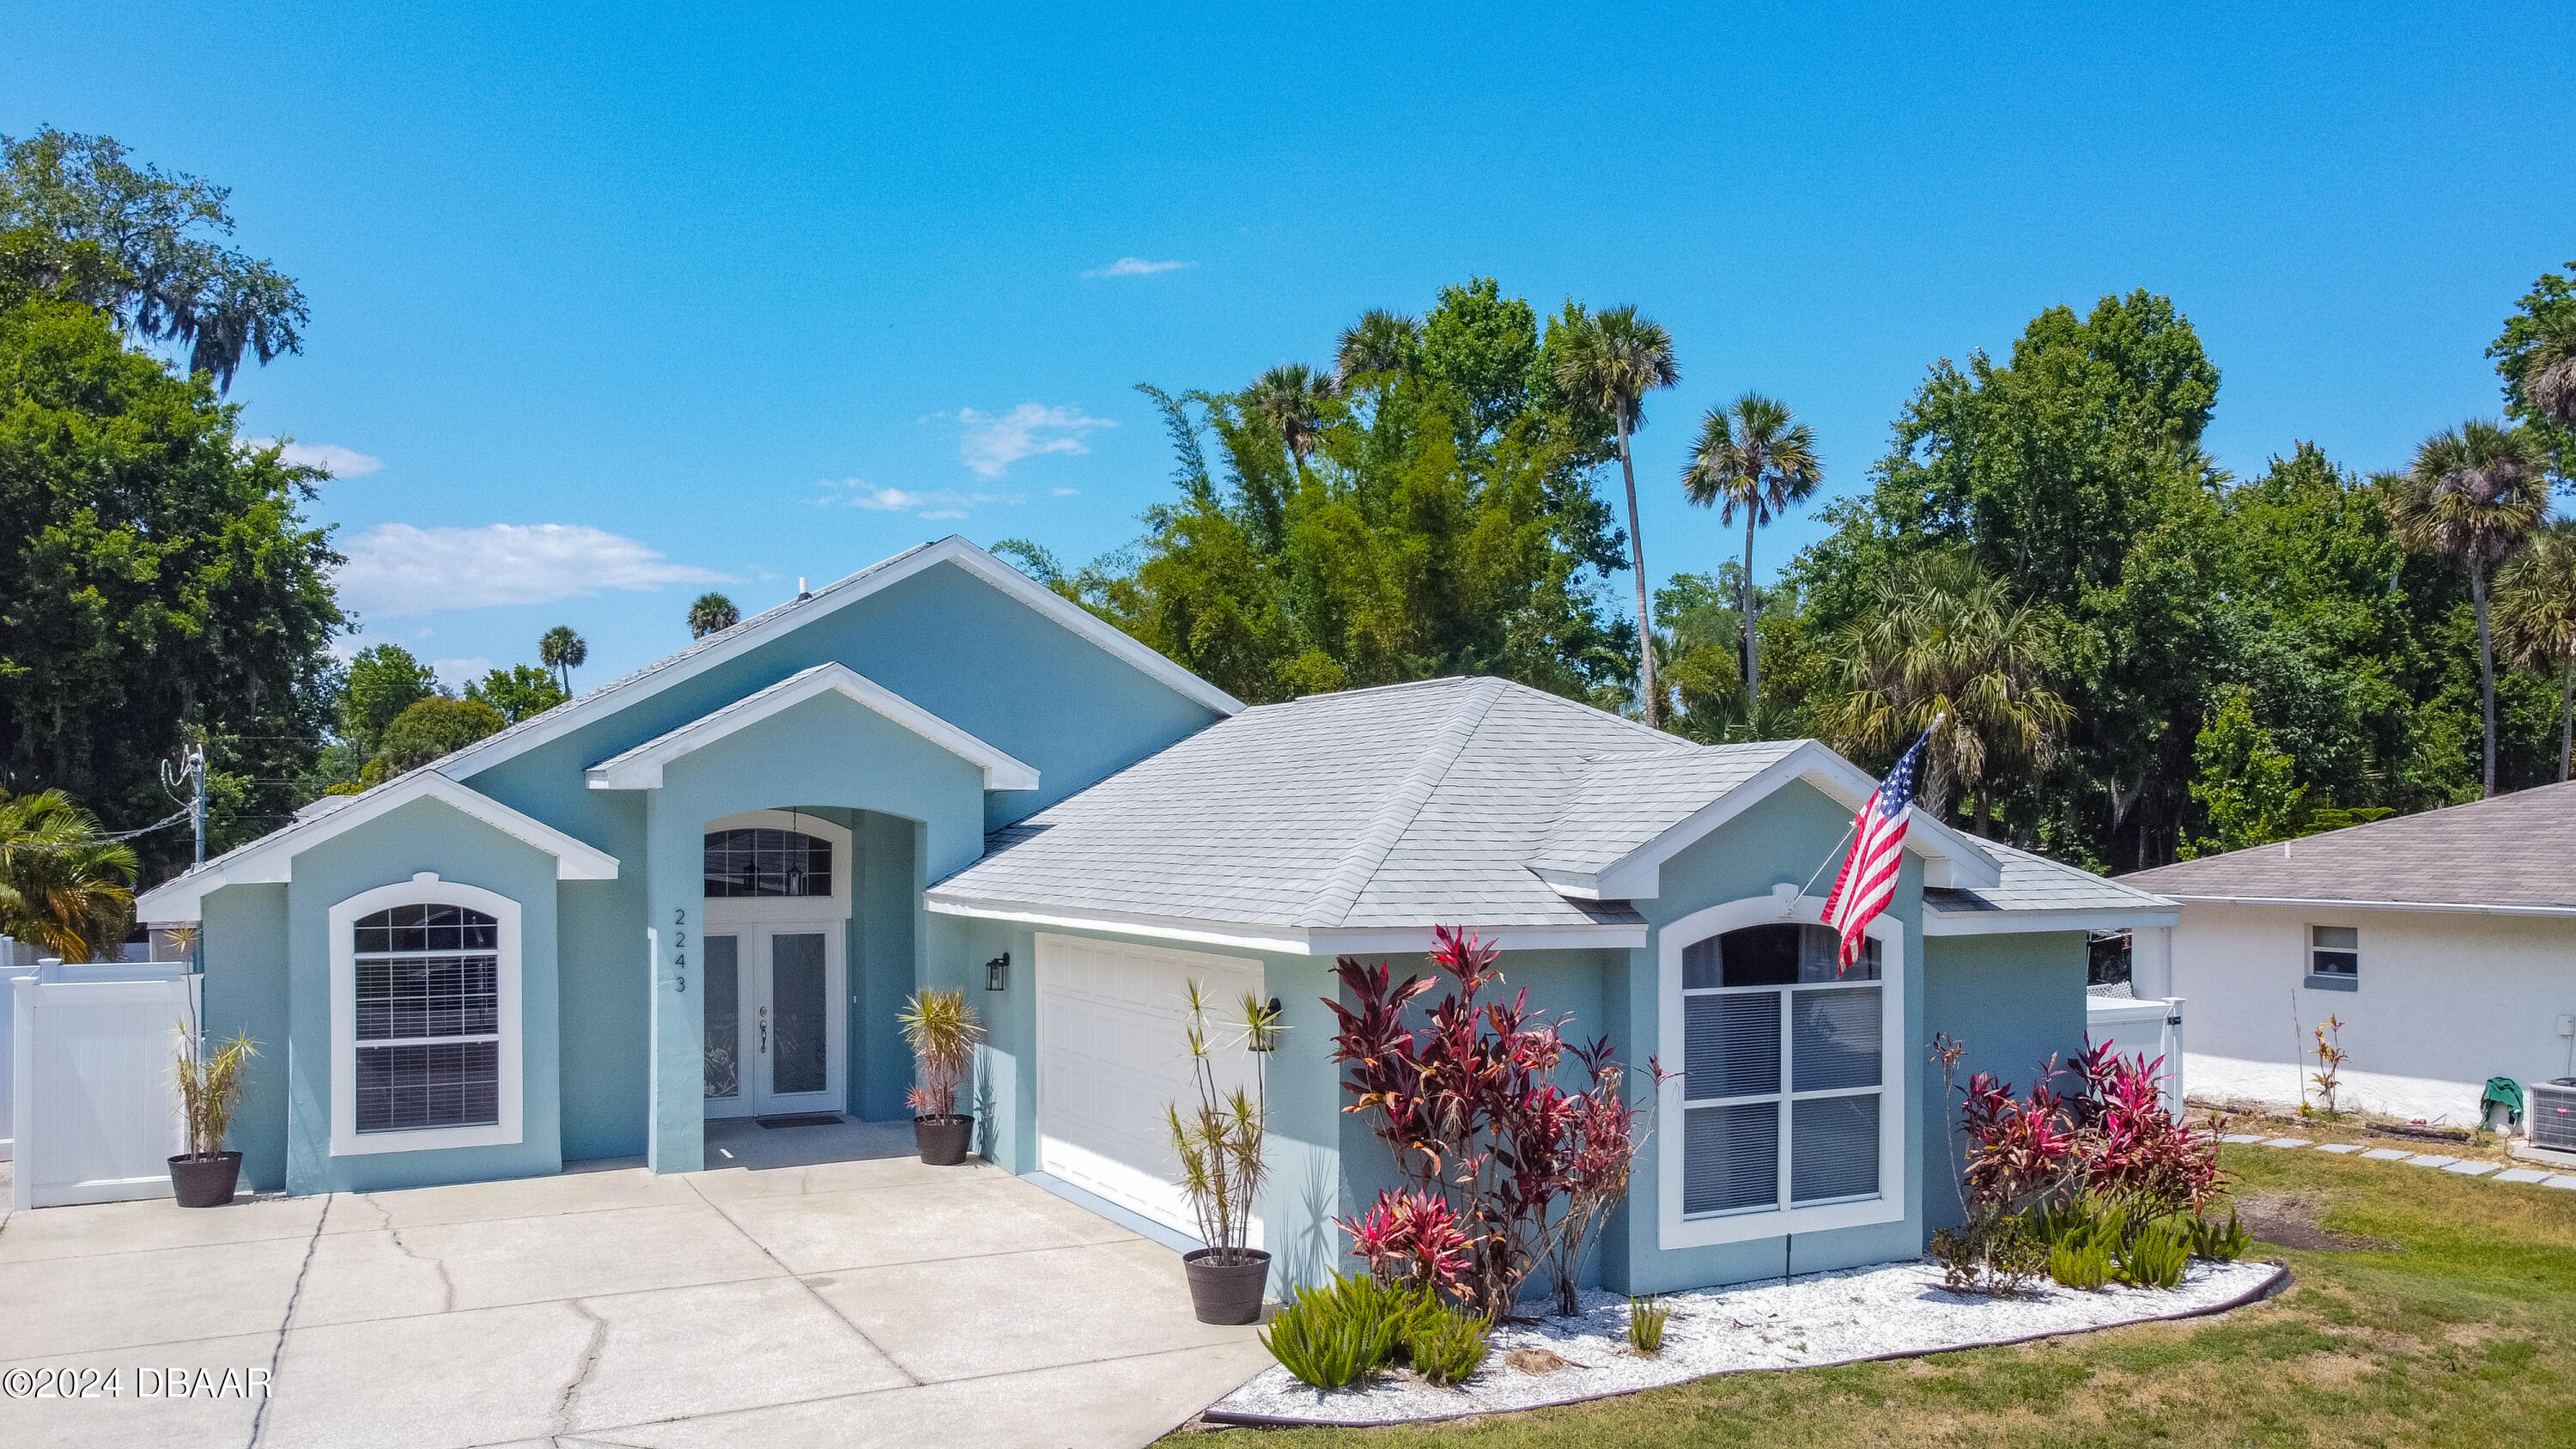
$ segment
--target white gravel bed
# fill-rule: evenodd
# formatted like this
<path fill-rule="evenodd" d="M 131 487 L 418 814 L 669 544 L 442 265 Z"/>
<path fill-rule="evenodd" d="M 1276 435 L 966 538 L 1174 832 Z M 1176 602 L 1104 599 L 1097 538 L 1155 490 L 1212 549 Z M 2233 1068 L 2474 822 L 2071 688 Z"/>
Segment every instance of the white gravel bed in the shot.
<path fill-rule="evenodd" d="M 1918 1355 L 2219 1311 L 2258 1298 L 2288 1271 L 2273 1262 L 2193 1263 L 2182 1286 L 2164 1292 L 2113 1287 L 2094 1294 L 2040 1282 L 2016 1300 L 1950 1294 L 1936 1265 L 1917 1261 L 1664 1296 L 1672 1311 L 1662 1352 L 1651 1359 L 1634 1354 L 1626 1344 L 1627 1301 L 1616 1294 L 1587 1293 L 1582 1316 L 1499 1328 L 1485 1366 L 1463 1386 L 1438 1389 L 1400 1371 L 1367 1386 L 1331 1391 L 1311 1389 L 1275 1364 L 1206 1411 L 1206 1419 L 1219 1423 L 1372 1425 L 1514 1411 L 1633 1392 L 1719 1373 L 1796 1368 Z M 1528 1374 L 1505 1364 L 1510 1350 L 1548 1349 L 1574 1366 L 1543 1374 Z"/>

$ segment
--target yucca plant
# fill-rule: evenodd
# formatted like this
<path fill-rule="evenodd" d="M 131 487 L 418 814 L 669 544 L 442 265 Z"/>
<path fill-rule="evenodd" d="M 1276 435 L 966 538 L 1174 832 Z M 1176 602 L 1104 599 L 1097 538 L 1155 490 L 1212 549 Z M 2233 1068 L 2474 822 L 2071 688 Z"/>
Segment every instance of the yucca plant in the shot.
<path fill-rule="evenodd" d="M 1476 1373 L 1490 1352 L 1490 1324 L 1481 1316 L 1429 1298 L 1419 1298 L 1407 1318 L 1401 1344 L 1413 1368 L 1424 1381 L 1438 1387 L 1455 1387 Z"/>
<path fill-rule="evenodd" d="M 1185 1034 L 1198 1101 L 1186 1112 L 1180 1103 L 1167 1104 L 1167 1122 L 1182 1168 L 1180 1184 L 1188 1194 L 1211 1265 L 1233 1266 L 1260 1261 L 1248 1243 L 1252 1218 L 1266 1174 L 1266 1064 L 1281 1032 L 1277 1011 L 1248 992 L 1238 1002 L 1234 1020 L 1212 1029 L 1210 1004 L 1199 982 L 1188 983 Z M 1245 1048 L 1252 1064 L 1252 1086 L 1223 1086 L 1218 1079 L 1217 1052 L 1239 1046 Z"/>
<path fill-rule="evenodd" d="M 2135 1287 L 2165 1289 L 2181 1284 L 2189 1261 L 2191 1236 L 2188 1218 L 2168 1217 L 2140 1225 L 2114 1254 L 2119 1280 Z"/>
<path fill-rule="evenodd" d="M 907 1097 L 916 1117 L 955 1118 L 959 1088 L 972 1071 L 974 1049 L 984 1039 L 984 1029 L 961 989 L 920 991 L 909 998 L 898 1018 L 905 1041 L 916 1058 L 917 1080 Z"/>
<path fill-rule="evenodd" d="M 1652 1357 L 1660 1353 L 1671 1310 L 1654 1295 L 1630 1296 L 1627 1335 L 1631 1347 L 1642 1356 Z"/>
<path fill-rule="evenodd" d="M 200 1043 L 183 1021 L 181 1025 L 182 1046 L 176 1058 L 176 1077 L 181 1092 L 188 1157 L 207 1160 L 222 1153 L 231 1120 L 243 1089 L 247 1062 L 259 1054 L 245 1032 L 211 1046 Z"/>
<path fill-rule="evenodd" d="M 2212 1261 L 2229 1262 L 2239 1259 L 2251 1244 L 2251 1236 L 2232 1207 L 2223 1226 L 2206 1216 L 2197 1216 L 2190 1220 L 2190 1239 L 2191 1255 Z"/>
<path fill-rule="evenodd" d="M 1293 1293 L 1258 1336 L 1277 1361 L 1301 1381 L 1319 1389 L 1336 1389 L 1373 1378 L 1386 1367 L 1427 1302 L 1420 1296 L 1362 1275 L 1337 1274 L 1330 1283 Z"/>

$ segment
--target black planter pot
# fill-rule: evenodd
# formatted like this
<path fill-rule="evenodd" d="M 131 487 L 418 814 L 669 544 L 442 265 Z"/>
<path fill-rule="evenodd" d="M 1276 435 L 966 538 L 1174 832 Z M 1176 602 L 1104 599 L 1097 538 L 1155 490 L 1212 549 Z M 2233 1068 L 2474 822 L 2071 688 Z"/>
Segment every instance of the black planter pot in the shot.
<path fill-rule="evenodd" d="M 968 1114 L 914 1116 L 917 1146 L 921 1160 L 927 1165 L 940 1166 L 958 1165 L 965 1160 L 972 1137 L 974 1118 Z"/>
<path fill-rule="evenodd" d="M 1245 1260 L 1231 1264 L 1212 1261 L 1218 1250 L 1205 1248 L 1184 1254 L 1185 1270 L 1197 1319 L 1202 1323 L 1225 1325 L 1253 1324 L 1259 1322 L 1270 1261 L 1268 1251 L 1244 1250 L 1238 1254 Z"/>
<path fill-rule="evenodd" d="M 238 1151 L 226 1151 L 206 1157 L 174 1156 L 167 1159 L 177 1205 L 186 1208 L 206 1208 L 228 1205 L 234 1197 L 243 1154 Z"/>

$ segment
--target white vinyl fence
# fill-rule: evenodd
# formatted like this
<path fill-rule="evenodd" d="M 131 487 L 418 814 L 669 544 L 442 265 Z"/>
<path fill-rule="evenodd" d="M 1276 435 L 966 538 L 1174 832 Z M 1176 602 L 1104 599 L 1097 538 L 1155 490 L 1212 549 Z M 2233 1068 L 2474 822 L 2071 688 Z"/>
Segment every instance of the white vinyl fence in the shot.
<path fill-rule="evenodd" d="M 198 981 L 183 962 L 66 966 L 55 963 L 0 971 L 5 980 L 5 1104 L 13 1166 L 14 1209 L 170 1195 L 167 1159 L 186 1147 L 173 1066 L 185 1034 L 198 1017 Z"/>
<path fill-rule="evenodd" d="M 2087 997 L 2088 1034 L 2095 1045 L 2111 1040 L 2123 1057 L 2144 1054 L 2152 1063 L 2158 1056 L 2163 1059 L 2161 1092 L 2167 1112 L 2180 1116 L 2184 1108 L 2183 998 Z"/>

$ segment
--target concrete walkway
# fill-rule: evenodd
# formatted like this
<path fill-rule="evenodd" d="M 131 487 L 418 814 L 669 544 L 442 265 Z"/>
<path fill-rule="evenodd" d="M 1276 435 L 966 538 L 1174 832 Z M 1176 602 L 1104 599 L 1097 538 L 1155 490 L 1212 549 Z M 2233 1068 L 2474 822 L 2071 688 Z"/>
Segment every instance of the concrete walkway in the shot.
<path fill-rule="evenodd" d="M 768 1130 L 746 1122 L 710 1131 L 710 1172 L 660 1177 L 617 1163 L 549 1178 L 372 1194 L 243 1202 L 192 1212 L 164 1200 L 19 1212 L 0 1225 L 0 1389 L 24 1394 L 19 1369 L 120 1371 L 122 1395 L 69 1400 L 0 1396 L 0 1444 L 448 1449 L 467 1445 L 660 1446 L 1144 1445 L 1267 1365 L 1252 1330 L 1196 1324 L 1174 1252 L 988 1165 L 927 1169 L 913 1156 L 908 1123 Z M 175 1368 L 274 1372 L 271 1397 L 137 1398 Z"/>

